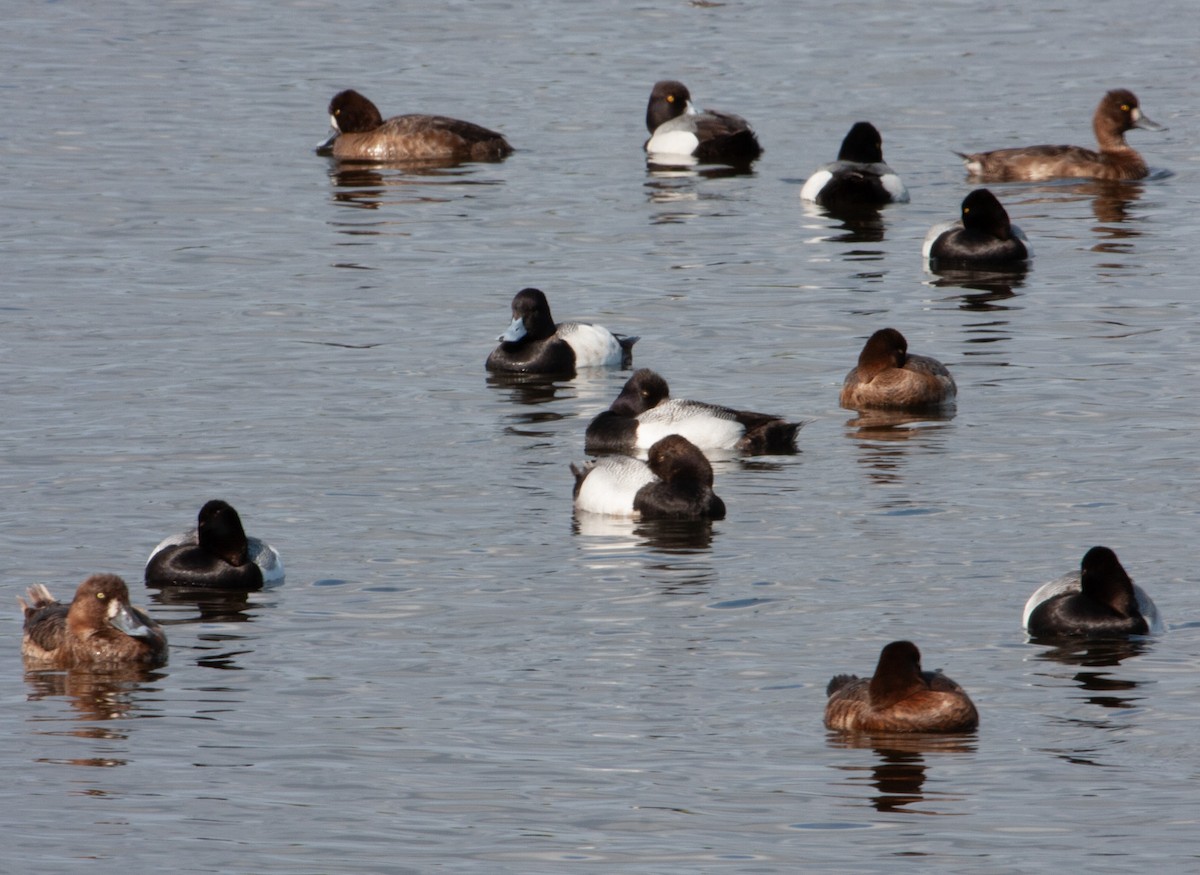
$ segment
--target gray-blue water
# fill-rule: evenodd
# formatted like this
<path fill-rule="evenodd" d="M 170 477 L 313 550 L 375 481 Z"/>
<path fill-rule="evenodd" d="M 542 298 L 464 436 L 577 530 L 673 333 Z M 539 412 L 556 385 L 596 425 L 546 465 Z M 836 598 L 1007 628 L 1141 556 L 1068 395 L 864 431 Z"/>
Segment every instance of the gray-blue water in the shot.
<path fill-rule="evenodd" d="M 1196 607 L 1198 294 L 1195 9 L 1178 0 L 1133 15 L 1129 4 L 813 3 L 116 3 L 29 4 L 5 17 L 0 227 L 4 396 L 0 545 L 6 611 L 0 850 L 5 871 L 272 873 L 603 872 L 1191 872 L 1197 864 L 1200 616 Z M 489 383 L 482 365 L 520 287 L 544 288 L 559 319 L 585 318 L 640 337 L 634 363 L 661 371 L 678 395 L 805 418 L 800 455 L 719 462 L 715 476 L 730 513 L 708 533 L 572 518 L 569 462 L 581 460 L 586 421 L 613 399 L 628 373 L 595 372 L 542 389 Z M 1038 254 L 1023 280 L 974 288 L 924 272 L 918 253 L 927 227 L 954 216 L 970 186 L 951 150 L 1091 140 L 1090 116 L 1103 91 L 1128 86 L 1167 133 L 1129 135 L 1158 173 L 1146 183 L 994 186 Z M 23 673 L 16 596 L 38 581 L 64 599 L 92 571 L 118 572 L 170 635 L 170 664 L 148 676 Z M 966 740 L 858 746 L 823 730 L 824 683 L 836 672 L 870 673 L 883 643 L 909 637 L 975 697 L 983 725 Z M 311 151 L 326 134 L 328 98 L 353 86 L 385 112 L 439 111 L 502 130 L 520 151 L 506 162 L 418 174 L 394 168 L 343 172 Z M 1125 650 L 1057 651 L 1027 643 L 1018 624 L 1025 597 L 1096 544 L 1110 545 L 1165 615 L 1167 633 Z M 286 559 L 287 584 L 237 605 L 170 604 L 140 583 L 146 553 L 212 497 L 225 497 Z M 890 324 L 953 370 L 961 390 L 955 417 L 867 429 L 837 405 L 837 388 L 868 334 Z M 642 119 L 651 83 L 668 76 L 688 83 L 697 102 L 746 115 L 767 150 L 751 176 L 648 175 Z M 858 118 L 873 120 L 913 199 L 856 229 L 802 207 L 798 189 Z"/>

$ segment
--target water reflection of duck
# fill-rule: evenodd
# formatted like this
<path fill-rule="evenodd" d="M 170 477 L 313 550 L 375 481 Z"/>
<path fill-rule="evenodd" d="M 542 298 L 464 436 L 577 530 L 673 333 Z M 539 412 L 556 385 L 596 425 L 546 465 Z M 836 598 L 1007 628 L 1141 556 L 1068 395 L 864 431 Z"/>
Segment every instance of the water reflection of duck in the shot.
<path fill-rule="evenodd" d="M 871 800 L 873 807 L 880 812 L 907 811 L 909 806 L 929 801 L 929 795 L 924 788 L 928 772 L 927 755 L 971 753 L 977 748 L 974 735 L 928 735 L 924 734 L 887 736 L 838 734 L 829 736 L 829 744 L 834 747 L 869 749 L 874 751 L 877 761 L 868 767 L 856 765 L 838 767 L 847 771 L 869 771 L 869 781 L 877 793 Z"/>
<path fill-rule="evenodd" d="M 1116 667 L 1146 651 L 1152 645 L 1147 639 L 1127 638 L 1111 638 L 1100 640 L 1078 640 L 1047 649 L 1037 655 L 1036 659 L 1089 669 Z M 1080 688 L 1090 694 L 1086 701 L 1102 707 L 1122 709 L 1134 707 L 1140 697 L 1131 695 L 1140 685 L 1137 680 L 1115 677 L 1108 671 L 1077 671 L 1071 678 Z"/>
<path fill-rule="evenodd" d="M 34 701 L 56 697 L 65 698 L 83 721 L 105 721 L 131 717 L 146 707 L 140 700 L 140 694 L 154 694 L 158 689 L 147 685 L 166 677 L 164 672 L 142 665 L 107 666 L 100 669 L 84 666 L 63 670 L 32 669 L 25 672 L 25 681 L 30 687 L 29 700 Z M 88 735 L 110 738 L 125 738 L 126 732 L 102 730 Z M 124 760 L 113 762 L 106 759 L 101 765 L 124 765 Z M 161 701 L 156 695 L 152 701 Z M 88 760 L 89 765 L 97 763 Z"/>
<path fill-rule="evenodd" d="M 1016 296 L 1016 290 L 1025 287 L 1028 268 L 1024 265 L 995 270 L 984 268 L 943 268 L 929 271 L 934 276 L 927 283 L 936 288 L 962 288 L 964 293 L 953 297 L 958 299 L 960 309 L 970 311 L 989 311 L 1013 309 L 1008 305 L 1000 303 Z"/>

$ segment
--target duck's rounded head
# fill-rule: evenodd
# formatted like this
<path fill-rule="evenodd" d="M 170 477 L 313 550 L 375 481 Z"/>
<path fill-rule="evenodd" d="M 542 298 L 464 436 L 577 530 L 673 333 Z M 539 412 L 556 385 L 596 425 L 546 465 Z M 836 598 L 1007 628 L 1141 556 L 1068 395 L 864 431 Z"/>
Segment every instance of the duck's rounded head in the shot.
<path fill-rule="evenodd" d="M 683 83 L 673 80 L 663 80 L 655 84 L 649 99 L 646 116 L 646 125 L 652 135 L 662 124 L 685 113 L 689 110 L 691 99 L 690 91 Z"/>
<path fill-rule="evenodd" d="M 349 89 L 340 92 L 333 97 L 328 109 L 332 126 L 342 133 L 359 133 L 371 131 L 383 124 L 382 115 L 374 103 L 356 91 Z"/>

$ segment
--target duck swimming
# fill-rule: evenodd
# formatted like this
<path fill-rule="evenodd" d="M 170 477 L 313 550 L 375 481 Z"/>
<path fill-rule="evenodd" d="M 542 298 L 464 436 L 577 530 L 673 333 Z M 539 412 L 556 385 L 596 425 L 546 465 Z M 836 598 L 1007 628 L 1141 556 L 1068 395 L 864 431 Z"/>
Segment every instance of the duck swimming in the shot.
<path fill-rule="evenodd" d="M 824 165 L 811 175 L 802 188 L 800 194 L 801 199 L 813 202 L 832 210 L 879 207 L 891 203 L 907 203 L 910 198 L 907 188 L 892 168 L 884 162 L 881 135 L 871 122 L 860 121 L 853 125 L 843 141 L 836 161 Z"/>
<path fill-rule="evenodd" d="M 739 115 L 712 110 L 699 110 L 692 104 L 690 92 L 683 83 L 673 80 L 662 80 L 654 85 L 646 110 L 646 125 L 651 135 L 644 146 L 651 163 L 667 165 L 692 164 L 723 164 L 737 167 L 748 165 L 761 156 L 763 150 L 748 123 Z"/>
<path fill-rule="evenodd" d="M 1112 549 L 1096 545 L 1085 553 L 1079 570 L 1043 585 L 1026 601 L 1022 624 L 1032 638 L 1073 637 L 1119 637 L 1157 633 L 1163 631 L 1163 624 L 1156 606 L 1147 593 L 1132 581 Z"/>
<path fill-rule="evenodd" d="M 670 435 L 659 440 L 650 448 L 646 462 L 626 456 L 608 456 L 570 467 L 575 477 L 574 505 L 577 511 L 643 519 L 724 519 L 726 512 L 725 504 L 713 491 L 714 478 L 712 467 L 698 447 L 679 435 Z"/>
<path fill-rule="evenodd" d="M 970 154 L 959 153 L 970 175 L 982 181 L 995 182 L 1020 181 L 1040 181 L 1058 178 L 1090 178 L 1110 180 L 1144 179 L 1150 172 L 1143 159 L 1125 140 L 1124 133 L 1135 128 L 1153 131 L 1166 130 L 1163 126 L 1151 120 L 1142 113 L 1137 96 L 1127 89 L 1116 89 L 1107 92 L 1098 105 L 1093 117 L 1093 129 L 1100 151 L 1069 145 L 1044 145 L 1002 149 Z"/>
<path fill-rule="evenodd" d="M 897 329 L 885 328 L 877 331 L 869 338 L 860 353 L 857 364 L 845 377 L 839 398 L 841 407 L 858 410 L 871 409 L 914 410 L 933 408 L 952 403 L 956 397 L 956 385 L 945 365 L 930 357 L 908 353 L 906 339 Z"/>
<path fill-rule="evenodd" d="M 376 162 L 457 161 L 498 161 L 511 154 L 513 149 L 501 134 L 472 123 L 438 115 L 412 114 L 396 116 L 385 121 L 375 104 L 355 90 L 344 90 L 333 97 L 328 107 L 334 134 L 317 147 L 318 154 L 327 154 L 344 161 Z"/>
<path fill-rule="evenodd" d="M 247 536 L 237 511 L 224 500 L 210 500 L 199 510 L 197 528 L 191 531 L 170 536 L 156 546 L 149 557 L 145 570 L 145 581 L 149 586 L 161 587 L 174 586 L 249 591 L 282 583 L 284 576 L 283 564 L 278 552 L 260 539 Z"/>
<path fill-rule="evenodd" d="M 702 450 L 736 450 L 750 454 L 791 454 L 796 452 L 796 436 L 803 423 L 787 421 L 779 416 L 740 410 L 702 402 L 671 398 L 667 381 L 651 369 L 643 368 L 634 372 L 608 410 L 602 412 L 593 419 L 586 430 L 585 447 L 588 453 L 630 453 L 647 448 L 666 435 L 681 434 Z"/>
<path fill-rule="evenodd" d="M 20 599 L 24 614 L 23 656 L 28 664 L 58 668 L 128 664 L 159 666 L 165 664 L 168 656 L 166 636 L 161 626 L 141 610 L 132 606 L 126 583 L 114 574 L 93 574 L 80 584 L 71 603 L 64 605 L 55 600 L 44 585 L 39 584 L 28 588 L 27 601 Z"/>
<path fill-rule="evenodd" d="M 543 374 L 569 373 L 580 367 L 628 367 L 632 359 L 632 347 L 639 338 L 615 334 L 603 327 L 583 322 L 555 323 L 545 294 L 540 289 L 526 288 L 516 294 L 511 303 L 512 321 L 508 329 L 498 337 L 500 344 L 489 356 L 484 366 L 491 372 Z"/>
<path fill-rule="evenodd" d="M 928 232 L 923 242 L 922 255 L 931 269 L 960 268 L 1002 269 L 1023 268 L 1032 257 L 1033 249 L 1025 233 L 1010 221 L 1007 212 L 994 195 L 988 189 L 975 189 L 962 200 L 959 221 L 937 223 Z"/>
<path fill-rule="evenodd" d="M 911 641 L 895 641 L 882 649 L 874 675 L 866 680 L 854 675 L 836 675 L 828 684 L 824 722 L 828 729 L 855 732 L 964 732 L 976 729 L 979 721 L 976 707 L 961 686 L 941 673 L 922 671 L 919 650 Z"/>

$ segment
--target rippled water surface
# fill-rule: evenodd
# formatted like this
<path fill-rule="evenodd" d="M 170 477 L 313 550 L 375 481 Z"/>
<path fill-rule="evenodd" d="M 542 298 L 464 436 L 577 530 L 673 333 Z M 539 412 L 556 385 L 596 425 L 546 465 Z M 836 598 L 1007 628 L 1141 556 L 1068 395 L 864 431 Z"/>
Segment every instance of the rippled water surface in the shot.
<path fill-rule="evenodd" d="M 990 4 L 604 3 L 131 3 L 30 5 L 7 17 L 2 228 L 4 399 L 0 545 L 7 595 L 2 844 L 11 871 L 348 872 L 865 872 L 1196 871 L 1200 618 L 1196 605 L 1198 300 L 1195 10 L 1175 0 L 1130 23 L 1127 3 L 1102 2 L 1023 8 Z M 715 475 L 729 518 L 703 528 L 572 519 L 570 462 L 583 459 L 583 429 L 629 376 L 614 370 L 543 384 L 487 379 L 482 365 L 520 287 L 544 288 L 559 319 L 587 318 L 640 337 L 634 361 L 664 374 L 676 394 L 804 418 L 799 455 L 718 461 Z M 1147 182 L 995 185 L 1038 254 L 1023 277 L 933 276 L 919 262 L 921 237 L 971 190 L 952 150 L 1090 140 L 1090 113 L 1109 87 L 1130 87 L 1168 132 L 1130 134 L 1156 172 Z M 151 673 L 22 672 L 17 595 L 39 580 L 63 598 L 91 571 L 118 572 L 170 635 L 170 664 Z M 974 696 L 983 721 L 977 734 L 943 739 L 845 740 L 822 729 L 825 682 L 836 672 L 870 673 L 883 643 L 909 637 Z M 359 88 L 386 113 L 441 111 L 505 131 L 519 151 L 505 163 L 439 168 L 340 168 L 313 154 L 333 92 Z M 140 569 L 151 547 L 219 495 L 285 556 L 286 585 L 230 603 L 173 599 L 143 588 Z M 1027 643 L 1019 625 L 1025 597 L 1107 543 L 1158 603 L 1168 631 L 1130 645 L 1054 648 Z M 750 175 L 648 173 L 641 151 L 645 100 L 656 78 L 684 79 L 698 103 L 739 111 L 754 123 L 767 152 Z M 890 324 L 953 370 L 960 388 L 956 415 L 880 424 L 837 408 L 837 388 L 868 334 Z M 872 119 L 913 197 L 871 223 L 845 223 L 801 206 L 799 186 L 857 119 Z"/>

